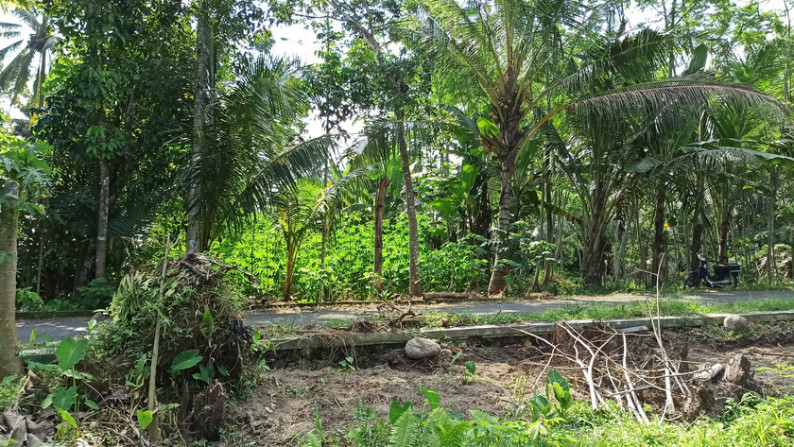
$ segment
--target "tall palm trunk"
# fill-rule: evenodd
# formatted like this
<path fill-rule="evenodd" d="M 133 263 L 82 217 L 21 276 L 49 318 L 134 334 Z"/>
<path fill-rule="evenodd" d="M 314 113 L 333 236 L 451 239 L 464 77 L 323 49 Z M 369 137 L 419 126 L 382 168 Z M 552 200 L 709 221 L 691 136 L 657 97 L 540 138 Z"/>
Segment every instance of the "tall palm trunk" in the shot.
<path fill-rule="evenodd" d="M 0 347 L 0 379 L 22 373 L 22 367 L 16 353 L 17 343 L 17 337 L 15 317 L 17 263 L 17 245 L 19 188 L 17 182 L 9 181 L 4 184 L 2 192 L 2 205 L 0 205 L 0 253 L 4 253 L 0 260 Z"/>
<path fill-rule="evenodd" d="M 412 183 L 410 167 L 410 161 L 407 149 L 407 144 L 405 136 L 404 110 L 399 108 L 396 112 L 396 116 L 398 123 L 397 137 L 406 197 L 406 206 L 409 228 L 409 292 L 410 296 L 421 296 L 421 286 L 418 265 L 419 248 L 418 233 L 418 225 L 416 217 L 415 200 L 415 196 Z"/>
<path fill-rule="evenodd" d="M 602 285 L 602 280 L 605 270 L 604 258 L 605 240 L 604 235 L 606 198 L 603 191 L 597 187 L 592 200 L 592 214 L 585 230 L 584 251 L 584 255 L 582 269 L 582 276 L 583 286 L 588 289 L 599 289 Z"/>
<path fill-rule="evenodd" d="M 697 268 L 699 264 L 698 255 L 701 251 L 702 247 L 702 237 L 704 229 L 703 216 L 703 203 L 705 191 L 703 174 L 698 173 L 695 194 L 695 206 L 692 224 L 692 241 L 690 249 L 690 266 L 693 270 Z"/>
<path fill-rule="evenodd" d="M 627 226 L 627 220 L 625 216 L 618 221 L 618 232 L 617 239 L 619 240 L 619 244 L 615 251 L 613 267 L 613 278 L 616 282 L 622 280 L 625 276 L 625 268 L 628 243 L 627 245 L 629 232 Z"/>
<path fill-rule="evenodd" d="M 515 171 L 515 159 L 508 157 L 502 161 L 501 181 L 499 207 L 497 243 L 498 243 L 491 277 L 488 292 L 489 295 L 505 295 L 508 291 L 508 284 L 506 280 L 510 270 L 509 266 L 504 261 L 506 252 L 509 250 L 508 243 L 508 233 L 509 227 L 513 220 L 511 207 L 512 193 L 512 181 Z"/>
<path fill-rule="evenodd" d="M 775 220 L 777 204 L 777 171 L 776 167 L 772 166 L 769 171 L 770 175 L 769 213 L 767 227 L 767 272 L 769 277 L 772 278 L 776 273 L 776 266 L 774 250 L 775 242 Z"/>
<path fill-rule="evenodd" d="M 374 218 L 375 231 L 373 272 L 375 273 L 374 287 L 379 296 L 383 294 L 383 281 L 382 277 L 383 269 L 383 226 L 385 206 L 385 201 L 388 188 L 392 180 L 388 177 L 382 177 L 378 182 L 375 201 Z"/>
<path fill-rule="evenodd" d="M 479 195 L 479 201 L 476 207 L 476 211 L 471 224 L 471 232 L 487 239 L 490 237 L 490 228 L 492 220 L 492 212 L 487 178 L 483 178 L 481 184 Z"/>
<path fill-rule="evenodd" d="M 730 214 L 727 205 L 724 205 L 721 211 L 721 216 L 718 223 L 718 263 L 724 264 L 728 262 L 728 234 L 730 226 Z"/>
<path fill-rule="evenodd" d="M 288 239 L 286 248 L 287 260 L 283 290 L 283 301 L 290 301 L 293 287 L 295 263 L 296 263 L 297 247 Z"/>
<path fill-rule="evenodd" d="M 512 183 L 515 172 L 516 158 L 522 136 L 519 126 L 524 114 L 522 103 L 523 95 L 518 93 L 517 74 L 512 66 L 508 66 L 505 71 L 505 81 L 500 103 L 501 108 L 494 106 L 492 113 L 500 118 L 499 126 L 500 135 L 498 158 L 502 166 L 499 207 L 498 236 L 498 243 L 488 291 L 489 295 L 504 295 L 508 293 L 508 285 L 506 279 L 510 271 L 509 265 L 505 261 L 510 250 L 508 236 L 509 228 L 513 221 L 511 203 L 513 196 Z M 513 48 L 511 43 L 507 48 Z"/>
<path fill-rule="evenodd" d="M 99 165 L 100 176 L 97 230 L 96 246 L 95 279 L 104 278 L 106 274 L 106 264 L 108 240 L 108 225 L 110 201 L 110 174 L 107 160 L 100 156 Z"/>
<path fill-rule="evenodd" d="M 197 39 L 197 54 L 196 81 L 194 97 L 193 133 L 192 137 L 191 160 L 194 171 L 201 162 L 203 153 L 203 132 L 206 122 L 206 112 L 209 96 L 209 51 L 206 37 L 209 33 L 208 25 L 203 17 L 198 17 L 196 33 Z M 201 252 L 206 250 L 203 234 L 207 233 L 206 229 L 202 230 L 204 214 L 201 202 L 202 187 L 197 178 L 194 177 L 191 181 L 188 200 L 188 212 L 187 247 L 188 252 Z M 199 9 L 203 11 L 205 2 L 201 2 Z"/>
<path fill-rule="evenodd" d="M 657 198 L 654 211 L 654 236 L 652 250 L 652 274 L 653 284 L 662 283 L 666 280 L 667 272 L 667 263 L 665 253 L 666 244 L 664 231 L 665 227 L 665 204 L 666 196 L 665 185 L 662 183 L 657 192 Z"/>
<path fill-rule="evenodd" d="M 46 51 L 42 51 L 40 55 L 40 64 L 38 77 L 36 82 L 36 86 L 37 90 L 35 94 L 37 97 L 37 105 L 40 110 L 44 105 L 43 84 L 46 78 L 47 74 L 47 55 Z"/>

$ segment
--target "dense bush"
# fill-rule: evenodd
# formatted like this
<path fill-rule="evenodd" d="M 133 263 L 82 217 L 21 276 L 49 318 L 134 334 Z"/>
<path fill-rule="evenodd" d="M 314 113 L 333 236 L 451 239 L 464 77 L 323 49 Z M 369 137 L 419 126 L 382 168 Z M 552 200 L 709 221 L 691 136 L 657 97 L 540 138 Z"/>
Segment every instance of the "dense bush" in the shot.
<path fill-rule="evenodd" d="M 145 365 L 150 358 L 158 319 L 162 329 L 160 338 L 158 368 L 158 383 L 176 385 L 198 373 L 198 380 L 209 383 L 208 376 L 228 377 L 225 382 L 232 380 L 241 373 L 248 349 L 241 349 L 253 342 L 253 331 L 243 326 L 241 320 L 241 299 L 226 276 L 235 274 L 232 270 L 207 259 L 192 254 L 170 264 L 166 278 L 161 281 L 160 276 L 135 273 L 126 276 L 121 283 L 110 307 L 111 320 L 100 326 L 93 343 L 90 360 L 96 365 L 111 360 L 121 377 L 133 370 L 140 370 L 142 375 L 147 373 Z M 173 366 L 180 356 L 197 360 L 188 367 L 174 371 Z M 105 375 L 113 378 L 105 365 Z"/>
<path fill-rule="evenodd" d="M 333 299 L 353 298 L 365 299 L 374 293 L 373 284 L 374 229 L 372 225 L 359 223 L 360 219 L 353 216 L 331 233 L 325 260 L 325 268 L 321 267 L 322 235 L 316 231 L 308 233 L 300 249 L 297 261 L 295 279 L 295 299 L 313 301 L 324 291 Z M 488 281 L 488 263 L 482 246 L 488 242 L 479 236 L 470 235 L 455 242 L 446 242 L 435 248 L 428 217 L 419 215 L 420 233 L 420 273 L 423 291 L 449 291 L 460 292 L 485 288 Z M 262 279 L 258 289 L 249 292 L 268 297 L 280 297 L 283 286 L 285 264 L 284 243 L 278 226 L 266 221 L 259 221 L 241 235 L 215 244 L 213 250 L 228 262 L 236 265 Z M 384 221 L 383 266 L 384 290 L 387 295 L 407 293 L 408 287 L 408 228 L 403 215 L 392 221 Z"/>

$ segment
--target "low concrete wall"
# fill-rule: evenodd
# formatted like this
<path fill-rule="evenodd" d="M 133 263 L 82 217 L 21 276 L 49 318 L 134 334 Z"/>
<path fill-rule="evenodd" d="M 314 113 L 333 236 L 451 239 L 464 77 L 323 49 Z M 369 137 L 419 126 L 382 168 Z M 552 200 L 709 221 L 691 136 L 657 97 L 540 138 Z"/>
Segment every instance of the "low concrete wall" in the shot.
<path fill-rule="evenodd" d="M 453 342 L 474 339 L 498 339 L 531 337 L 523 332 L 541 335 L 552 333 L 556 323 L 544 322 L 527 323 L 506 325 L 487 325 L 399 332 L 367 333 L 349 333 L 334 335 L 322 334 L 299 337 L 291 337 L 269 340 L 274 351 L 288 351 L 382 345 L 401 345 L 416 336 L 443 341 Z M 664 328 L 680 328 L 695 327 L 711 324 L 721 325 L 727 314 L 710 314 L 695 316 L 669 316 L 653 319 L 654 324 L 659 323 Z M 759 312 L 740 314 L 752 322 L 759 323 L 763 322 L 794 321 L 794 311 L 779 311 L 777 312 Z M 651 327 L 651 318 L 642 318 L 611 320 L 603 321 L 614 328 L 622 330 L 644 326 Z M 26 360 L 33 360 L 44 363 L 55 360 L 53 348 L 20 351 L 20 357 Z M 585 325 L 598 320 L 577 320 L 568 322 L 574 329 Z"/>
<path fill-rule="evenodd" d="M 530 337 L 522 332 L 541 335 L 552 333 L 556 323 L 540 322 L 519 324 L 503 325 L 484 325 L 408 332 L 356 333 L 333 335 L 311 335 L 300 337 L 290 337 L 270 340 L 275 351 L 283 351 L 337 347 L 346 347 L 380 345 L 401 345 L 416 336 L 443 341 L 458 341 L 472 339 L 490 339 Z M 653 319 L 654 324 L 659 324 L 664 328 L 681 328 L 702 326 L 706 324 L 721 324 L 728 314 L 710 314 L 695 316 L 669 316 Z M 778 312 L 759 312 L 740 314 L 752 322 L 794 321 L 794 311 L 780 311 Z M 642 326 L 651 327 L 651 318 L 642 318 L 611 320 L 605 322 L 615 329 L 626 329 Z M 592 323 L 596 320 L 577 320 L 568 322 L 574 329 Z"/>

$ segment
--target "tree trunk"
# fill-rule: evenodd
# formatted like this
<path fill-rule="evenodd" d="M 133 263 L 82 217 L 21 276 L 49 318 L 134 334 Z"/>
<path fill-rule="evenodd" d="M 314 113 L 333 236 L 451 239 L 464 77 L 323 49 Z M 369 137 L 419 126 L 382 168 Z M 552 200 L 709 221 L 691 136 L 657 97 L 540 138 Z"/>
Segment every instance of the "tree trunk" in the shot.
<path fill-rule="evenodd" d="M 704 186 L 704 179 L 702 174 L 697 174 L 697 186 L 695 192 L 695 206 L 692 224 L 692 241 L 690 251 L 690 268 L 693 270 L 699 266 L 698 254 L 702 251 L 702 237 L 704 229 L 703 218 L 703 203 L 705 191 Z"/>
<path fill-rule="evenodd" d="M 17 245 L 19 189 L 17 182 L 8 181 L 3 185 L 2 196 L 2 205 L 0 205 L 0 347 L 0 379 L 13 375 L 18 375 L 22 373 L 22 365 L 16 353 L 17 345 L 17 332 L 15 318 L 17 259 Z"/>
<path fill-rule="evenodd" d="M 777 194 L 777 170 L 773 165 L 770 169 L 770 183 L 769 212 L 767 230 L 768 237 L 767 244 L 767 272 L 770 279 L 776 275 L 776 266 L 774 250 L 775 242 L 775 220 L 777 204 L 776 196 Z"/>
<path fill-rule="evenodd" d="M 295 265 L 296 251 L 296 247 L 295 247 L 287 241 L 288 244 L 287 249 L 287 260 L 284 283 L 283 290 L 283 300 L 288 302 L 291 298 L 291 294 L 293 286 L 294 271 Z"/>
<path fill-rule="evenodd" d="M 38 234 L 39 240 L 39 250 L 37 260 L 36 286 L 36 293 L 40 295 L 41 291 L 42 276 L 44 260 L 44 235 L 41 229 L 41 225 L 39 225 L 39 230 Z"/>
<path fill-rule="evenodd" d="M 418 233 L 418 226 L 416 217 L 415 200 L 410 168 L 410 163 L 405 136 L 404 112 L 401 108 L 396 111 L 396 117 L 398 121 L 398 132 L 397 137 L 406 197 L 406 206 L 409 228 L 409 296 L 421 296 L 421 286 L 418 265 L 419 248 Z"/>
<path fill-rule="evenodd" d="M 730 224 L 729 219 L 730 221 L 729 213 L 723 212 L 720 220 L 718 224 L 718 262 L 725 265 L 728 261 L 728 233 Z"/>
<path fill-rule="evenodd" d="M 95 277 L 97 279 L 104 278 L 106 274 L 106 269 L 108 226 L 110 199 L 110 176 L 107 160 L 100 156 L 99 163 L 100 176 L 97 229 L 96 248 Z"/>
<path fill-rule="evenodd" d="M 665 238 L 665 202 L 666 196 L 665 185 L 661 185 L 657 192 L 657 198 L 654 211 L 654 236 L 652 250 L 652 274 L 653 284 L 662 283 L 667 279 L 667 262 L 665 254 L 666 243 Z"/>
<path fill-rule="evenodd" d="M 592 214 L 589 226 L 585 229 L 586 233 L 585 237 L 582 271 L 583 286 L 587 289 L 598 289 L 602 287 L 602 280 L 605 266 L 603 260 L 604 236 L 602 233 L 604 211 L 603 206 L 598 204 L 603 202 L 598 194 L 594 196 Z"/>
<path fill-rule="evenodd" d="M 37 91 L 33 93 L 37 96 L 37 106 L 40 110 L 44 107 L 43 84 L 47 75 L 47 51 L 41 51 L 40 58 L 40 64 L 37 83 L 36 87 Z M 47 26 L 47 17 L 42 18 L 44 19 L 43 26 Z"/>
<path fill-rule="evenodd" d="M 492 213 L 487 178 L 482 178 L 481 187 L 479 195 L 479 202 L 477 205 L 476 215 L 475 213 L 471 227 L 471 232 L 487 239 L 490 238 L 490 228 L 492 220 Z"/>
<path fill-rule="evenodd" d="M 203 132 L 206 121 L 206 110 L 208 105 L 209 85 L 209 53 L 205 36 L 209 33 L 207 21 L 199 16 L 197 20 L 197 55 L 196 82 L 194 96 L 194 105 L 193 128 L 191 155 L 191 166 L 193 171 L 189 174 L 195 177 L 197 169 L 201 162 L 203 153 Z M 208 232 L 202 228 L 205 212 L 201 203 L 202 189 L 199 179 L 194 177 L 191 181 L 188 199 L 188 223 L 186 243 L 188 252 L 194 253 L 206 250 L 203 235 Z M 200 2 L 199 9 L 203 9 L 204 2 Z"/>
<path fill-rule="evenodd" d="M 375 275 L 374 286 L 378 295 L 382 295 L 383 291 L 383 281 L 382 277 L 383 265 L 383 225 L 385 206 L 385 201 L 387 193 L 391 180 L 389 177 L 382 177 L 378 182 L 375 204 L 374 222 L 375 226 L 374 259 L 373 271 Z"/>
<path fill-rule="evenodd" d="M 502 160 L 501 181 L 499 207 L 498 233 L 497 236 L 498 240 L 493 269 L 488 291 L 488 295 L 505 295 L 508 291 L 508 285 L 506 279 L 510 269 L 506 263 L 502 262 L 506 257 L 506 253 L 509 249 L 508 244 L 508 230 L 513 218 L 511 209 L 512 191 L 512 181 L 515 170 L 515 161 L 514 157 L 506 157 Z"/>
<path fill-rule="evenodd" d="M 545 176 L 544 183 L 545 205 L 546 228 L 545 240 L 551 244 L 554 240 L 554 235 L 552 203 L 552 189 L 553 187 L 551 179 L 552 173 L 552 164 L 551 147 L 547 145 L 547 153 L 545 158 L 544 175 Z M 544 276 L 543 283 L 544 287 L 552 281 L 553 275 L 554 263 L 550 261 L 545 261 L 544 266 Z"/>

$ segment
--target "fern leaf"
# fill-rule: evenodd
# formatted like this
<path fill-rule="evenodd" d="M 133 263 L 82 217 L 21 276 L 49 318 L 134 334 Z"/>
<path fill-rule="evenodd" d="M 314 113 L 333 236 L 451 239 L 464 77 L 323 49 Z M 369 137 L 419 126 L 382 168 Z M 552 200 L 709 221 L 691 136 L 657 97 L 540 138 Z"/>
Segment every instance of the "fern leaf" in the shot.
<path fill-rule="evenodd" d="M 419 423 L 414 415 L 411 411 L 405 411 L 399 418 L 393 427 L 390 440 L 392 446 L 397 447 L 412 447 L 417 446 L 417 440 L 419 432 Z"/>

